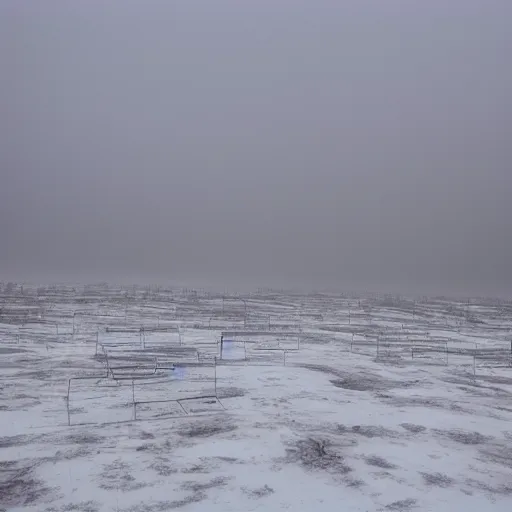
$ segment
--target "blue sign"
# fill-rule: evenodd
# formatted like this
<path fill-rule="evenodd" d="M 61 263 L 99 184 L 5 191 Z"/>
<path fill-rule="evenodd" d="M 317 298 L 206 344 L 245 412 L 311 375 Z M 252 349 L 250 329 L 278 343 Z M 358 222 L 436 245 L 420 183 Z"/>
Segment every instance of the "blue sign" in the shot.
<path fill-rule="evenodd" d="M 173 373 L 175 378 L 180 379 L 180 380 L 185 378 L 186 374 L 186 370 L 185 368 L 180 366 L 176 366 L 174 369 Z"/>

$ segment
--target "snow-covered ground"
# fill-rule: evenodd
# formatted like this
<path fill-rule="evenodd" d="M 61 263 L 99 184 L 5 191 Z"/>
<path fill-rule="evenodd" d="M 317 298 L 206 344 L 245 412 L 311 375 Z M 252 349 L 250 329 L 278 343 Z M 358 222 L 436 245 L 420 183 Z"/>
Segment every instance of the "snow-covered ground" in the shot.
<path fill-rule="evenodd" d="M 503 301 L 475 300 L 459 302 L 442 298 L 415 300 L 393 297 L 349 297 L 317 294 L 307 296 L 266 291 L 234 297 L 198 291 L 151 288 L 75 287 L 32 288 L 2 287 L 0 301 L 0 510 L 62 512 L 119 511 L 123 512 L 284 510 L 371 511 L 510 511 L 512 507 L 512 305 Z M 220 346 L 222 330 L 252 333 L 223 336 L 222 361 Z M 289 334 L 301 331 L 299 340 Z"/>

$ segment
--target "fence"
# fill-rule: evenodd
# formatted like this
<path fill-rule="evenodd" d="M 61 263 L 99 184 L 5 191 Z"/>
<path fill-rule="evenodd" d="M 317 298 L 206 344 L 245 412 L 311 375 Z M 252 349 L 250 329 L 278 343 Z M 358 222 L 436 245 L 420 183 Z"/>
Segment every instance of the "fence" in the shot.
<path fill-rule="evenodd" d="M 220 344 L 220 361 L 228 361 L 232 364 L 237 362 L 247 364 L 247 363 L 260 365 L 265 364 L 281 364 L 286 365 L 286 354 L 289 352 L 296 352 L 300 350 L 300 346 L 301 332 L 271 331 L 225 331 L 221 333 Z"/>
<path fill-rule="evenodd" d="M 73 377 L 69 379 L 66 400 L 68 425 L 107 423 L 113 423 L 203 413 L 210 413 L 225 409 L 217 396 L 217 367 L 215 359 L 212 363 L 185 363 L 175 364 L 169 368 L 154 368 L 153 372 L 146 374 L 142 373 L 120 376 L 110 369 L 103 374 L 89 376 Z"/>
<path fill-rule="evenodd" d="M 376 360 L 385 361 L 404 361 L 409 360 L 416 362 L 457 366 L 476 375 L 479 369 L 488 368 L 512 368 L 512 342 L 508 346 L 508 342 L 495 343 L 490 346 L 484 346 L 474 343 L 445 339 L 428 338 L 422 339 L 399 339 L 388 336 L 382 336 L 377 334 L 360 336 L 353 335 L 350 344 L 350 351 L 375 356 Z"/>

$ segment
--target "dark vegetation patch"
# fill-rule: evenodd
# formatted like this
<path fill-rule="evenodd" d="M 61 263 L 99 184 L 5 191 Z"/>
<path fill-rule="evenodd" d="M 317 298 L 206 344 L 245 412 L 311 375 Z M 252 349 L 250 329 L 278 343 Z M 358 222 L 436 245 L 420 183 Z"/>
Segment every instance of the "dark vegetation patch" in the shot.
<path fill-rule="evenodd" d="M 58 508 L 54 507 L 45 508 L 45 512 L 98 512 L 100 509 L 100 503 L 93 501 L 81 501 L 83 502 L 65 504 Z"/>
<path fill-rule="evenodd" d="M 194 438 L 197 437 L 204 438 L 226 433 L 236 430 L 237 426 L 236 426 L 229 422 L 213 421 L 208 422 L 198 423 L 189 426 L 178 431 L 178 434 L 184 437 Z"/>
<path fill-rule="evenodd" d="M 19 348 L 5 347 L 0 347 L 0 355 L 6 354 L 10 354 L 23 353 L 28 352 L 27 350 Z"/>
<path fill-rule="evenodd" d="M 484 385 L 485 382 L 493 384 L 512 384 L 510 379 L 502 377 L 485 376 L 469 377 L 453 377 L 451 376 L 443 379 L 446 382 L 456 384 L 458 388 L 473 395 L 486 397 L 491 396 L 505 396 L 510 397 L 511 393 L 508 391 L 500 387 Z"/>
<path fill-rule="evenodd" d="M 286 449 L 286 453 L 285 462 L 293 463 L 297 463 L 308 470 L 321 470 L 336 474 L 345 474 L 353 470 L 344 462 L 344 458 L 337 451 L 330 441 L 325 439 L 318 439 L 309 438 L 299 440 L 291 447 Z"/>
<path fill-rule="evenodd" d="M 254 489 L 242 488 L 242 491 L 247 495 L 252 498 L 256 499 L 260 499 L 271 495 L 275 492 L 274 489 L 265 484 L 263 487 L 258 488 Z"/>
<path fill-rule="evenodd" d="M 319 345 L 323 345 L 331 343 L 332 337 L 324 334 L 316 334 L 312 333 L 312 334 L 308 333 L 301 336 L 301 343 L 307 343 Z"/>
<path fill-rule="evenodd" d="M 357 378 L 349 377 L 344 379 L 331 380 L 330 382 L 336 387 L 356 391 L 373 391 L 377 389 L 381 389 L 379 385 L 375 382 L 371 380 L 362 378 Z"/>
<path fill-rule="evenodd" d="M 86 445 L 93 444 L 98 444 L 102 443 L 105 439 L 105 437 L 95 434 L 88 433 L 82 432 L 84 433 L 78 433 L 72 434 L 64 438 L 65 443 L 74 444 Z"/>
<path fill-rule="evenodd" d="M 33 399 L 31 400 L 25 400 L 21 402 L 14 402 L 14 397 L 8 405 L 2 405 L 0 410 L 11 411 L 22 411 L 27 409 L 41 404 L 41 401 Z"/>
<path fill-rule="evenodd" d="M 219 456 L 214 458 L 224 462 L 233 463 L 237 463 L 239 459 L 232 457 L 223 456 Z"/>
<path fill-rule="evenodd" d="M 136 446 L 136 451 L 153 451 L 158 446 L 153 443 L 145 443 L 141 445 L 137 447 Z"/>
<path fill-rule="evenodd" d="M 422 396 L 412 396 L 404 397 L 393 396 L 391 397 L 386 397 L 386 403 L 391 406 L 403 408 L 404 407 L 423 407 L 431 409 L 438 409 L 473 415 L 474 411 L 469 409 L 463 408 L 453 401 L 439 398 L 430 398 Z"/>
<path fill-rule="evenodd" d="M 466 445 L 477 445 L 485 443 L 491 441 L 493 438 L 489 436 L 484 436 L 478 432 L 461 430 L 461 429 L 444 430 L 438 429 L 433 429 L 433 432 L 438 435 L 449 439 L 455 442 Z"/>
<path fill-rule="evenodd" d="M 41 370 L 37 371 L 34 371 L 26 372 L 22 374 L 23 378 L 38 380 L 51 380 L 53 376 L 53 371 L 49 370 Z M 28 361 L 24 361 L 28 363 L 32 363 L 34 362 Z"/>
<path fill-rule="evenodd" d="M 478 480 L 472 479 L 467 479 L 465 483 L 472 489 L 477 489 L 486 493 L 493 497 L 497 495 L 508 496 L 512 495 L 512 483 L 510 482 L 504 484 L 492 485 Z"/>
<path fill-rule="evenodd" d="M 37 478 L 33 474 L 33 467 L 18 470 L 14 476 L 8 471 L 7 478 L 0 480 L 0 503 L 9 508 L 32 506 L 43 501 L 56 498 L 56 493 L 57 489 L 47 486 L 45 482 Z"/>
<path fill-rule="evenodd" d="M 34 437 L 25 435 L 16 435 L 14 436 L 8 436 L 0 437 L 0 448 L 7 448 L 15 446 L 20 446 L 28 444 L 35 441 Z"/>
<path fill-rule="evenodd" d="M 339 388 L 357 391 L 381 391 L 396 388 L 408 388 L 418 384 L 419 381 L 395 381 L 384 378 L 381 376 L 367 373 L 363 374 L 349 374 L 345 371 L 341 371 L 326 365 L 302 364 L 301 367 L 311 370 L 335 376 L 337 379 L 331 381 L 332 384 Z"/>
<path fill-rule="evenodd" d="M 344 484 L 348 487 L 353 488 L 357 488 L 357 489 L 362 487 L 367 484 L 361 479 L 356 479 L 349 477 L 345 477 L 343 480 Z"/>
<path fill-rule="evenodd" d="M 426 427 L 420 425 L 408 423 L 402 423 L 400 426 L 406 430 L 413 433 L 420 433 L 426 431 Z"/>
<path fill-rule="evenodd" d="M 70 407 L 69 409 L 70 415 L 72 415 L 84 413 L 86 412 L 86 409 L 83 407 Z"/>
<path fill-rule="evenodd" d="M 496 384 L 508 385 L 512 386 L 512 377 L 495 376 L 489 375 L 478 375 L 476 378 L 477 383 L 479 381 L 491 383 Z"/>
<path fill-rule="evenodd" d="M 5 470 L 15 469 L 19 462 L 18 460 L 2 460 L 4 461 L 0 461 L 0 470 L 7 471 Z"/>
<path fill-rule="evenodd" d="M 203 482 L 191 481 L 184 482 L 181 486 L 182 490 L 187 490 L 196 493 L 200 492 L 214 488 L 221 487 L 225 486 L 227 484 L 228 478 L 224 477 L 217 477 L 207 482 Z"/>
<path fill-rule="evenodd" d="M 64 450 L 58 450 L 53 457 L 45 458 L 41 459 L 41 462 L 50 462 L 54 463 L 63 460 L 71 460 L 88 456 L 94 451 L 90 448 L 85 446 L 81 446 L 77 448 L 71 448 Z"/>
<path fill-rule="evenodd" d="M 337 433 L 342 434 L 350 433 L 362 436 L 368 438 L 396 438 L 400 436 L 398 432 L 381 426 L 369 425 L 355 425 L 350 428 L 341 424 L 337 426 Z"/>
<path fill-rule="evenodd" d="M 389 462 L 385 459 L 379 456 L 373 455 L 372 456 L 364 457 L 365 462 L 369 465 L 377 467 L 384 469 L 397 469 L 397 466 Z"/>
<path fill-rule="evenodd" d="M 181 472 L 187 474 L 207 474 L 210 472 L 210 468 L 208 465 L 204 464 L 195 464 L 190 467 L 182 469 Z"/>
<path fill-rule="evenodd" d="M 337 325 L 322 325 L 318 327 L 320 330 L 328 332 L 341 333 L 350 333 L 352 332 L 350 328 L 348 327 Z"/>
<path fill-rule="evenodd" d="M 446 475 L 441 473 L 434 473 L 420 472 L 426 484 L 430 486 L 435 486 L 443 488 L 447 488 L 453 486 L 454 480 Z"/>
<path fill-rule="evenodd" d="M 417 500 L 410 498 L 402 500 L 396 501 L 385 506 L 386 510 L 389 510 L 395 512 L 407 512 L 411 510 L 417 504 Z"/>
<path fill-rule="evenodd" d="M 125 402 L 121 403 L 122 402 L 110 405 L 110 408 L 115 409 L 126 409 L 133 408 L 133 402 Z"/>
<path fill-rule="evenodd" d="M 394 381 L 381 376 L 367 373 L 363 374 L 349 374 L 345 371 L 341 371 L 326 365 L 303 364 L 299 366 L 307 369 L 332 375 L 339 378 L 330 381 L 335 386 L 344 389 L 356 391 L 381 391 L 399 388 L 409 388 L 418 385 L 419 381 Z"/>
<path fill-rule="evenodd" d="M 118 512 L 165 512 L 181 508 L 191 504 L 200 502 L 206 499 L 207 495 L 203 493 L 196 493 L 180 500 L 160 501 L 151 503 L 143 502 L 140 503 L 121 510 Z"/>
<path fill-rule="evenodd" d="M 483 383 L 512 386 L 512 378 L 508 377 L 487 375 L 468 376 L 466 374 L 462 375 L 457 375 L 455 376 L 449 375 L 442 380 L 449 383 L 457 384 L 473 388 L 479 388 L 486 389 L 510 395 L 510 392 L 508 392 L 502 388 L 491 386 L 485 386 Z"/>
<path fill-rule="evenodd" d="M 399 478 L 391 472 L 385 470 L 383 471 L 372 472 L 371 474 L 374 479 L 382 480 L 383 479 L 390 479 L 400 484 L 404 484 L 405 482 L 404 478 Z"/>
<path fill-rule="evenodd" d="M 133 476 L 129 473 L 130 466 L 124 462 L 118 459 L 112 463 L 104 466 L 99 476 L 99 487 L 106 490 L 117 490 L 125 492 L 128 491 L 137 490 L 148 486 L 149 484 L 141 482 L 137 482 Z"/>
<path fill-rule="evenodd" d="M 160 457 L 148 467 L 152 469 L 160 476 L 166 477 L 178 472 L 178 470 L 170 465 L 168 458 Z"/>
<path fill-rule="evenodd" d="M 496 464 L 504 466 L 512 470 L 512 446 L 490 446 L 484 448 L 480 450 L 480 454 L 485 462 L 491 461 Z"/>
<path fill-rule="evenodd" d="M 300 367 L 311 370 L 335 376 L 339 378 L 343 378 L 346 376 L 346 372 L 343 372 L 332 367 L 326 365 L 310 364 L 301 364 Z"/>
<path fill-rule="evenodd" d="M 224 399 L 240 397 L 245 396 L 246 392 L 244 389 L 235 387 L 225 387 L 223 388 L 219 388 L 217 391 L 217 397 L 220 399 Z"/>

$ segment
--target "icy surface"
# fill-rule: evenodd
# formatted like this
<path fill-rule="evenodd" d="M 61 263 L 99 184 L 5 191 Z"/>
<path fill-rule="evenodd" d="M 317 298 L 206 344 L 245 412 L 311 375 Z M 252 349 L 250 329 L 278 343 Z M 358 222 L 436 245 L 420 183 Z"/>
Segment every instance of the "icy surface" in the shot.
<path fill-rule="evenodd" d="M 416 300 L 394 297 L 303 296 L 264 291 L 239 298 L 189 290 L 98 287 L 11 288 L 1 290 L 0 322 L 0 510 L 60 512 L 118 511 L 122 512 L 283 510 L 370 511 L 510 511 L 512 502 L 512 383 L 511 348 L 512 304 L 484 299 L 459 302 L 442 298 Z M 220 361 L 220 343 L 222 331 L 253 332 L 226 339 Z M 300 331 L 299 348 L 293 337 L 278 334 Z M 275 336 L 253 334 L 271 329 Z"/>

